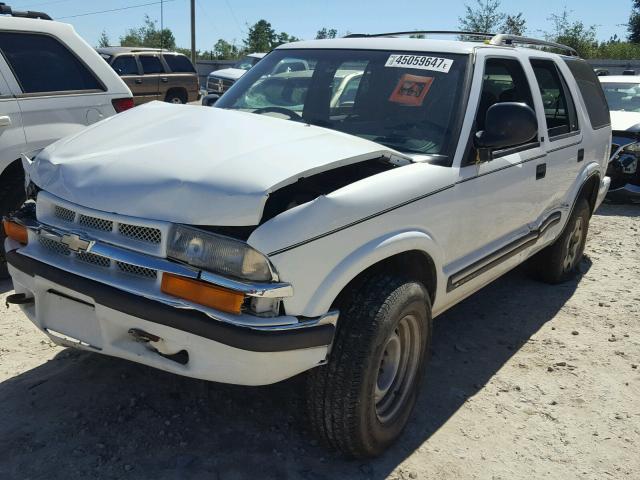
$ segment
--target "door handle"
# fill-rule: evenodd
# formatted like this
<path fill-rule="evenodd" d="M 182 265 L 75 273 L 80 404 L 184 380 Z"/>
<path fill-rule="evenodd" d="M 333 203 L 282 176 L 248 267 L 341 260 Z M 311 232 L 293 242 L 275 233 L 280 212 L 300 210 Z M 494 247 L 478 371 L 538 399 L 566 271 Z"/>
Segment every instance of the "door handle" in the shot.
<path fill-rule="evenodd" d="M 140 78 L 136 79 L 135 78 L 135 83 L 137 84 L 141 84 L 143 83 L 142 79 L 138 79 Z"/>
<path fill-rule="evenodd" d="M 543 179 L 546 175 L 546 163 L 541 163 L 543 164 L 538 164 L 536 167 L 536 180 Z"/>
<path fill-rule="evenodd" d="M 0 116 L 0 128 L 7 127 L 11 126 L 12 124 L 11 118 L 8 116 Z"/>
<path fill-rule="evenodd" d="M 164 83 L 168 83 L 168 78 L 164 77 L 160 79 L 162 80 L 161 81 Z"/>
<path fill-rule="evenodd" d="M 579 149 L 578 152 L 577 157 L 577 161 L 580 162 L 584 160 L 584 149 Z"/>

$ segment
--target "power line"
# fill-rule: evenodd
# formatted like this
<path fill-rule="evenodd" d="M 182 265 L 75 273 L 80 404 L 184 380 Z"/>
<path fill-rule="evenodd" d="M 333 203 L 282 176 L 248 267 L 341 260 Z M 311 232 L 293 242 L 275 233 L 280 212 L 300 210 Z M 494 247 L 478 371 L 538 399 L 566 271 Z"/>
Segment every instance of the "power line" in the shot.
<path fill-rule="evenodd" d="M 243 28 L 241 26 L 229 1 L 227 0 L 225 0 L 225 2 L 228 8 L 231 13 L 236 25 L 242 34 L 246 33 L 245 32 Z"/>
<path fill-rule="evenodd" d="M 132 9 L 142 7 L 161 4 L 162 2 L 166 3 L 171 2 L 176 0 L 163 0 L 161 1 L 157 1 L 141 4 L 133 5 L 125 7 L 111 9 L 99 11 L 89 12 L 75 15 L 59 17 L 56 19 L 67 19 L 87 16 L 114 12 Z"/>

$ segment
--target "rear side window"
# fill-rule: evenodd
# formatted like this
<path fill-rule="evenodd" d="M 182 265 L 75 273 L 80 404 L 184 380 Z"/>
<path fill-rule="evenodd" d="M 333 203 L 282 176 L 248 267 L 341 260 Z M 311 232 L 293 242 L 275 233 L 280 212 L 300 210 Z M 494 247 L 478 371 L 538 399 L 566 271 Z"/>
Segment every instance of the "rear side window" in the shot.
<path fill-rule="evenodd" d="M 144 74 L 164 73 L 164 68 L 158 57 L 154 56 L 145 55 L 141 55 L 139 58 L 141 63 Z"/>
<path fill-rule="evenodd" d="M 577 83 L 586 106 L 591 125 L 593 129 L 601 128 L 610 125 L 610 117 L 608 105 L 599 81 L 593 70 L 586 61 L 579 59 L 571 59 L 567 58 L 563 59 L 571 71 Z"/>
<path fill-rule="evenodd" d="M 554 62 L 550 60 L 544 60 L 532 59 L 531 64 L 535 74 L 542 98 L 546 120 L 549 138 L 552 140 L 556 137 L 578 131 L 579 130 L 575 105 L 565 81 Z"/>
<path fill-rule="evenodd" d="M 24 93 L 40 93 L 89 90 L 104 90 L 101 84 L 83 63 L 66 47 L 53 37 L 41 34 L 1 32 L 0 37 L 0 49 L 11 68 Z"/>
<path fill-rule="evenodd" d="M 172 72 L 180 73 L 185 72 L 191 73 L 196 72 L 190 60 L 182 55 L 163 55 L 165 60 Z"/>
<path fill-rule="evenodd" d="M 121 76 L 126 75 L 139 75 L 137 63 L 133 56 L 128 55 L 126 56 L 119 56 L 112 62 L 111 67 L 115 70 L 117 74 Z"/>

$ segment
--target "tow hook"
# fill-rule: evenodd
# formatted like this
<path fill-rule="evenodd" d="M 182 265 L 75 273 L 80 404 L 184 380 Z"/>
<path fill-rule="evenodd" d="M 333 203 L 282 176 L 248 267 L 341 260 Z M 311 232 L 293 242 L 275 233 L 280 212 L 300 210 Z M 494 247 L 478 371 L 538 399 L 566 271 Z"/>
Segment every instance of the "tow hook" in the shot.
<path fill-rule="evenodd" d="M 6 297 L 5 302 L 6 308 L 9 308 L 9 304 L 18 305 L 28 305 L 32 304 L 36 301 L 33 296 L 28 296 L 24 293 L 16 293 Z"/>
<path fill-rule="evenodd" d="M 157 336 L 136 328 L 128 329 L 128 332 L 136 341 L 141 343 L 158 342 L 162 339 Z"/>

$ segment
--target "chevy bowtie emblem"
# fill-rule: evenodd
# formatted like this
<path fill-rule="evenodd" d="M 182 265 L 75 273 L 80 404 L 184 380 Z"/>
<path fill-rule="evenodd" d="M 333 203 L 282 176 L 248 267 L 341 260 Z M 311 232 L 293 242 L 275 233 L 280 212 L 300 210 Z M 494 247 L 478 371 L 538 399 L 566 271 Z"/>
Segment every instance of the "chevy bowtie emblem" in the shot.
<path fill-rule="evenodd" d="M 81 251 L 85 251 L 91 246 L 91 242 L 83 239 L 75 234 L 67 234 L 62 237 L 61 242 L 69 247 L 69 249 L 75 252 Z"/>

